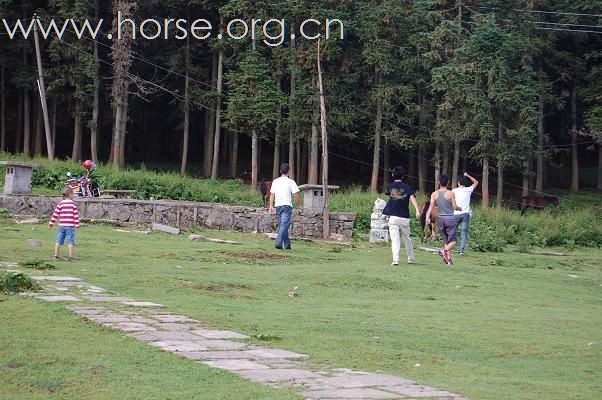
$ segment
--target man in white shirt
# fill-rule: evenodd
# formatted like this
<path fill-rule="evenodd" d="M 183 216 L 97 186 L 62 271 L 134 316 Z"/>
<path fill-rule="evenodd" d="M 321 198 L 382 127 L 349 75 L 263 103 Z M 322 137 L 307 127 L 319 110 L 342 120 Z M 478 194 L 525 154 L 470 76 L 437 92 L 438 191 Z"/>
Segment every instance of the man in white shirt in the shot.
<path fill-rule="evenodd" d="M 294 195 L 295 200 L 301 211 L 303 210 L 302 204 L 299 194 L 299 190 L 295 181 L 289 178 L 290 168 L 289 163 L 283 163 L 280 167 L 281 176 L 273 181 L 270 192 L 269 212 L 278 216 L 279 225 L 277 238 L 274 246 L 278 249 L 292 250 L 288 232 L 292 216 L 292 196 Z"/>
<path fill-rule="evenodd" d="M 466 248 L 468 237 L 468 233 L 471 216 L 471 210 L 470 203 L 471 195 L 479 183 L 476 179 L 467 173 L 465 171 L 463 175 L 458 177 L 458 187 L 452 190 L 455 194 L 456 204 L 463 210 L 459 211 L 454 211 L 454 213 L 458 222 L 458 230 L 461 230 L 461 243 L 459 251 L 459 255 L 463 255 Z M 472 182 L 472 186 L 467 186 L 467 178 Z"/>

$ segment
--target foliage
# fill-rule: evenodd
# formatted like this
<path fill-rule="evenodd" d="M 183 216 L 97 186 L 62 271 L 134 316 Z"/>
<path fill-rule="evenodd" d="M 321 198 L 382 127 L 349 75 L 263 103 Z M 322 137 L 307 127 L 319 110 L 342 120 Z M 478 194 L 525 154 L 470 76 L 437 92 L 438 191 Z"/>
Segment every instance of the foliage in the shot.
<path fill-rule="evenodd" d="M 30 268 L 38 270 L 47 270 L 54 269 L 58 268 L 54 265 L 49 263 L 44 260 L 40 259 L 34 259 L 36 260 L 26 261 L 20 262 L 18 265 L 28 268 Z"/>
<path fill-rule="evenodd" d="M 39 285 L 33 281 L 30 277 L 20 272 L 16 272 L 0 271 L 0 291 L 1 291 L 7 294 L 21 292 L 25 290 L 39 290 Z"/>

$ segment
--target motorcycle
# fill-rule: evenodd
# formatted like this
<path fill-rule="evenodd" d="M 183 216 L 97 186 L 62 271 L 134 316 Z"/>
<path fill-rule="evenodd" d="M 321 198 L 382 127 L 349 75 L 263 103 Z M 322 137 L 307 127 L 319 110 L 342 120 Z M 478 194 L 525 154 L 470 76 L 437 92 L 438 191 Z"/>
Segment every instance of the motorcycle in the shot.
<path fill-rule="evenodd" d="M 73 176 L 72 172 L 68 172 L 67 175 L 69 178 L 67 182 L 73 191 L 75 196 L 84 197 L 100 197 L 100 190 L 97 184 L 90 181 L 87 174 L 83 176 L 79 177 Z"/>

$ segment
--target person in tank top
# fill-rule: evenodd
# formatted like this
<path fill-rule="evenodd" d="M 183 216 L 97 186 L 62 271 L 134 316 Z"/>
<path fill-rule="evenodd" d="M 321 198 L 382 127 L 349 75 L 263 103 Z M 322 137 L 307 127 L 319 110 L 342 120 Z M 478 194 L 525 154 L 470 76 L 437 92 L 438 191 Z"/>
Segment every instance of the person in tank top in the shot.
<path fill-rule="evenodd" d="M 438 208 L 438 222 L 441 235 L 444 242 L 444 248 L 438 252 L 446 265 L 453 265 L 451 254 L 452 249 L 456 246 L 457 240 L 457 231 L 458 221 L 454 214 L 454 211 L 462 211 L 462 208 L 457 206 L 454 192 L 447 188 L 449 181 L 448 175 L 443 175 L 439 178 L 440 189 L 431 194 L 430 202 L 430 206 L 426 214 L 426 223 L 430 225 L 430 217 L 435 204 Z"/>

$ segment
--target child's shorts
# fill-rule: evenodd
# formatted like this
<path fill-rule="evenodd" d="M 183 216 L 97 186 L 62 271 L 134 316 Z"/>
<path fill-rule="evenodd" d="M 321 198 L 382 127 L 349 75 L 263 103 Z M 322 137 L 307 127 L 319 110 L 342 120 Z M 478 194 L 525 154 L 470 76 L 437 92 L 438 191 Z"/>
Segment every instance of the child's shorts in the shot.
<path fill-rule="evenodd" d="M 65 237 L 67 239 L 67 243 L 71 245 L 75 245 L 75 227 L 72 226 L 68 227 L 60 227 L 59 225 L 57 236 L 56 243 L 60 245 L 63 245 L 65 241 Z"/>

